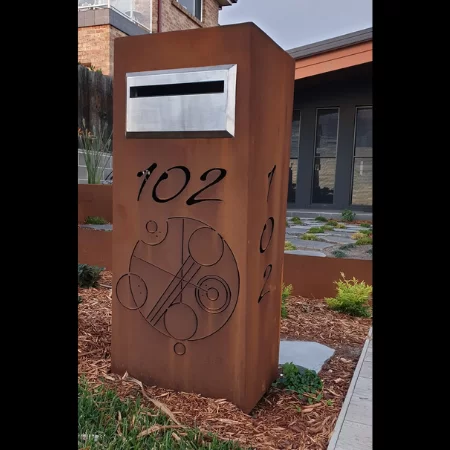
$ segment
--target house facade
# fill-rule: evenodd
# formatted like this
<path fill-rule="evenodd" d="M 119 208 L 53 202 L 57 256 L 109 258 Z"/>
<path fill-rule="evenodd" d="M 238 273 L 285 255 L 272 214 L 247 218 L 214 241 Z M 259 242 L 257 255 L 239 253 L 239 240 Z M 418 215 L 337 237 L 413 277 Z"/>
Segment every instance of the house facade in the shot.
<path fill-rule="evenodd" d="M 101 70 L 103 74 L 112 76 L 114 69 L 114 40 L 119 37 L 161 32 L 217 26 L 219 12 L 222 7 L 230 6 L 238 0 L 78 0 L 78 61 L 86 66 Z"/>
<path fill-rule="evenodd" d="M 372 204 L 372 28 L 359 31 L 287 51 L 296 60 L 294 101 L 290 158 L 288 198 L 288 209 L 293 210 L 329 211 L 348 209 L 364 212 L 371 212 Z"/>

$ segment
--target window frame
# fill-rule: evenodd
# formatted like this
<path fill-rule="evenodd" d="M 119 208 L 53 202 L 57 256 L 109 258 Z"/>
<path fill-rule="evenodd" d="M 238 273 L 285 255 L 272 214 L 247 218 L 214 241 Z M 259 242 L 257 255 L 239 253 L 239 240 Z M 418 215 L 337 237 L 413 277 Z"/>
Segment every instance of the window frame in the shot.
<path fill-rule="evenodd" d="M 316 108 L 315 120 L 314 133 L 314 143 L 313 148 L 312 171 L 310 193 L 310 200 L 309 202 L 311 206 L 315 206 L 328 207 L 335 204 L 336 176 L 337 178 L 337 163 L 339 143 L 341 110 L 340 106 L 328 106 L 326 107 L 320 107 Z M 325 159 L 335 159 L 336 163 L 333 196 L 333 203 L 313 203 L 314 193 L 314 186 L 315 164 L 317 157 L 322 158 L 321 156 L 316 156 L 317 142 L 318 116 L 320 110 L 337 110 L 338 116 L 337 124 L 336 143 L 336 156 L 332 157 L 323 157 Z"/>
<path fill-rule="evenodd" d="M 354 184 L 355 162 L 355 158 L 366 159 L 373 159 L 373 142 L 372 145 L 372 156 L 370 157 L 355 156 L 356 148 L 357 121 L 358 110 L 367 109 L 371 109 L 373 113 L 373 105 L 361 105 L 355 107 L 354 119 L 353 140 L 352 158 L 351 169 L 351 175 L 350 194 L 349 203 L 350 207 L 363 208 L 373 207 L 373 204 L 368 205 L 356 204 L 353 203 L 353 190 Z M 371 188 L 373 189 L 373 184 Z M 372 194 L 373 197 L 373 190 Z"/>
<path fill-rule="evenodd" d="M 178 4 L 188 11 L 188 13 L 192 15 L 194 17 L 201 22 L 203 22 L 203 12 L 204 0 L 193 0 L 194 6 L 194 13 L 193 13 L 180 2 L 180 0 L 176 0 Z M 195 15 L 195 10 L 197 1 L 201 2 L 200 3 L 200 17 L 197 17 L 196 13 Z"/>

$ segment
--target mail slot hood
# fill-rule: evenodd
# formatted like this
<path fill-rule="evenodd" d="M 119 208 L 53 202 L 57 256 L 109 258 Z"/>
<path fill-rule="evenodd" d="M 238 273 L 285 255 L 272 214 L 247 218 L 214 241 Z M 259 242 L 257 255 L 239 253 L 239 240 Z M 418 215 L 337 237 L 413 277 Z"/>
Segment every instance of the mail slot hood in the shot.
<path fill-rule="evenodd" d="M 235 112 L 237 65 L 222 65 L 219 66 L 127 73 L 126 78 L 127 100 L 126 109 L 126 138 L 192 138 L 235 137 Z"/>

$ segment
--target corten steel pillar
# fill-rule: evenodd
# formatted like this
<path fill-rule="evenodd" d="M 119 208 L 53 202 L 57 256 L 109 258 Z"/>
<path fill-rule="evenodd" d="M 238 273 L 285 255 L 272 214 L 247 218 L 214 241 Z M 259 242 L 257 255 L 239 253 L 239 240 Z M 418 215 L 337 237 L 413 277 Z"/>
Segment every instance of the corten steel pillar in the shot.
<path fill-rule="evenodd" d="M 294 80 L 294 60 L 255 25 L 245 24 L 123 38 L 115 40 L 114 107 L 114 187 L 112 371 L 121 374 L 126 372 L 145 383 L 230 400 L 247 413 L 254 407 L 277 376 L 282 272 Z"/>

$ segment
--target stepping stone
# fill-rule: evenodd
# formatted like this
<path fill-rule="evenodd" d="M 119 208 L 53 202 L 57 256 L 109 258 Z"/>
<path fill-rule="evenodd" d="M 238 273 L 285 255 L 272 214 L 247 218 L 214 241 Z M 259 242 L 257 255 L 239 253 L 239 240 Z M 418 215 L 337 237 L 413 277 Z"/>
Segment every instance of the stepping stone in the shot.
<path fill-rule="evenodd" d="M 287 341 L 283 340 L 280 341 L 279 362 L 280 366 L 282 364 L 291 362 L 302 367 L 319 372 L 324 364 L 334 353 L 334 349 L 315 342 L 299 341 Z"/>
<path fill-rule="evenodd" d="M 295 245 L 307 249 L 322 250 L 329 247 L 333 246 L 333 244 L 331 243 L 317 241 L 301 240 L 296 240 L 294 244 Z"/>
<path fill-rule="evenodd" d="M 322 252 L 310 250 L 290 250 L 283 253 L 287 254 L 291 254 L 303 256 L 308 256 L 323 257 L 327 257 L 325 256 L 327 255 Z"/>
<path fill-rule="evenodd" d="M 108 231 L 112 231 L 112 224 L 99 225 L 91 224 L 82 224 L 84 225 L 79 225 L 80 228 L 86 228 L 90 229 Z"/>
<path fill-rule="evenodd" d="M 331 235 L 332 234 L 328 235 L 325 235 L 321 238 L 327 242 L 331 243 L 346 244 L 355 243 L 355 240 L 352 239 L 348 237 Z"/>
<path fill-rule="evenodd" d="M 296 235 L 301 234 L 301 230 L 292 228 L 291 226 L 290 228 L 286 228 L 285 233 L 291 235 Z"/>

